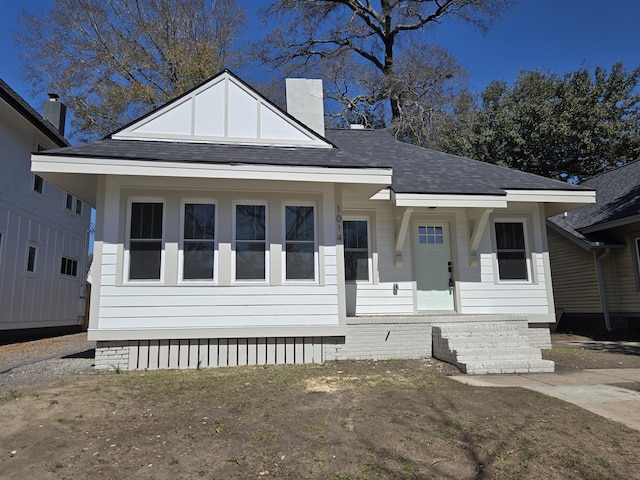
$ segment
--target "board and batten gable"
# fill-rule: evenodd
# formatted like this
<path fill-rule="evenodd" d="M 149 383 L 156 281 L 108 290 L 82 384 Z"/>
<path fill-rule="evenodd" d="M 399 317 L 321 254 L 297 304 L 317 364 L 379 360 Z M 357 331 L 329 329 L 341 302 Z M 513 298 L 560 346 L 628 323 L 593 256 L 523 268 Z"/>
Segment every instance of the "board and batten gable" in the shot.
<path fill-rule="evenodd" d="M 84 316 L 84 288 L 91 207 L 72 197 L 70 208 L 67 208 L 67 193 L 45 180 L 37 180 L 31 169 L 30 156 L 33 151 L 60 147 L 33 124 L 39 120 L 31 121 L 7 102 L 0 100 L 0 139 L 3 173 L 0 177 L 0 330 L 7 331 L 64 327 L 81 327 Z"/>
<path fill-rule="evenodd" d="M 112 135 L 113 139 L 130 139 L 201 142 L 214 142 L 236 144 L 302 146 L 320 148 L 333 148 L 330 144 L 318 134 L 278 109 L 254 90 L 229 72 L 226 71 L 207 82 Z"/>

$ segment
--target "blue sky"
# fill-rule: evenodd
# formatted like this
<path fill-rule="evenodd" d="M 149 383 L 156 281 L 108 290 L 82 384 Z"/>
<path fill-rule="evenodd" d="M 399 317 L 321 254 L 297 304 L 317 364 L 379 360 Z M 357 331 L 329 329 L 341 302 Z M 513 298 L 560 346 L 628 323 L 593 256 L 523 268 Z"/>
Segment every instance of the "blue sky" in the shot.
<path fill-rule="evenodd" d="M 491 80 L 498 79 L 512 83 L 521 69 L 527 70 L 543 67 L 553 72 L 560 73 L 576 70 L 583 64 L 592 68 L 598 65 L 609 69 L 616 61 L 622 61 L 629 70 L 640 66 L 640 0 L 517 0 L 516 6 L 505 14 L 486 35 L 470 26 L 459 23 L 446 23 L 433 32 L 433 40 L 451 51 L 470 72 L 472 85 L 477 92 L 481 91 Z M 32 96 L 30 84 L 21 79 L 21 61 L 12 35 L 17 27 L 17 20 L 23 8 L 33 12 L 50 7 L 52 0 L 29 0 L 22 2 L 0 0 L 3 13 L 0 19 L 0 40 L 1 48 L 0 77 L 37 109 L 46 98 L 46 91 Z M 257 7 L 264 4 L 265 0 L 237 0 L 247 10 L 249 16 L 254 15 Z"/>

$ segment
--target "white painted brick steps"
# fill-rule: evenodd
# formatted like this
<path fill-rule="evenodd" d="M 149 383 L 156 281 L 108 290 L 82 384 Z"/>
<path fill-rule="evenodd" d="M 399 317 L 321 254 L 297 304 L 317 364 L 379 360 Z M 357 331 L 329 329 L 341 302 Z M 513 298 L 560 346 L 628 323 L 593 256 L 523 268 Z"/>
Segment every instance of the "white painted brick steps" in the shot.
<path fill-rule="evenodd" d="M 432 349 L 434 357 L 455 365 L 465 373 L 474 375 L 483 374 L 508 373 L 546 373 L 554 371 L 554 365 L 552 361 L 542 359 L 540 348 L 531 345 L 527 336 L 521 333 L 527 331 L 526 321 L 521 325 L 514 323 L 488 322 L 439 324 L 433 326 L 433 344 Z"/>

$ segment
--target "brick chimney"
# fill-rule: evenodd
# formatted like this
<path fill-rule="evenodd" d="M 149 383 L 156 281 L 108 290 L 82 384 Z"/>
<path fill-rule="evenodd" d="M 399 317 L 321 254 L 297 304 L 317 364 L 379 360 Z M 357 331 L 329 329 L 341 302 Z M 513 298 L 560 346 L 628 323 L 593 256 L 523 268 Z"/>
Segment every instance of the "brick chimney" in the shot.
<path fill-rule="evenodd" d="M 63 103 L 59 101 L 59 96 L 54 93 L 49 93 L 49 100 L 43 103 L 43 110 L 44 118 L 50 122 L 58 131 L 63 137 L 64 135 L 66 118 L 66 107 Z"/>

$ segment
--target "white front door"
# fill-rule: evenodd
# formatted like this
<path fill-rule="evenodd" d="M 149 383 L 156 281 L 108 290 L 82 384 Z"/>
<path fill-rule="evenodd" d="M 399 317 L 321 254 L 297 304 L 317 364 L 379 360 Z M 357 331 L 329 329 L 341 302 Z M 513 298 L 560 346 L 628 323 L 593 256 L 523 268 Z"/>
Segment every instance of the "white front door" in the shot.
<path fill-rule="evenodd" d="M 449 224 L 445 222 L 416 222 L 413 227 L 415 251 L 415 271 L 417 294 L 417 310 L 422 311 L 454 311 L 454 297 L 449 230 Z"/>

